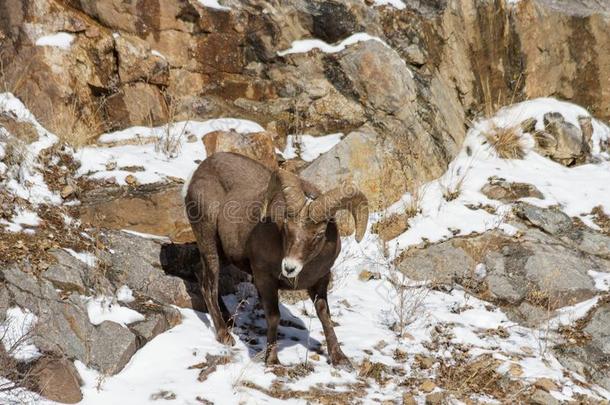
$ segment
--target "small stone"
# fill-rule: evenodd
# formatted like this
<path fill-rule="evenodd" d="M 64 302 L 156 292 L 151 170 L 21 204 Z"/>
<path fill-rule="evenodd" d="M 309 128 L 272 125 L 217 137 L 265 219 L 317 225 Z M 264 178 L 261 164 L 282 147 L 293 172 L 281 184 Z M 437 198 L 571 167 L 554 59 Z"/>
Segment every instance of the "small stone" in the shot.
<path fill-rule="evenodd" d="M 362 271 L 361 271 L 358 277 L 360 281 L 366 282 L 371 280 L 376 279 L 376 280 L 381 278 L 380 274 L 376 272 L 372 272 L 368 270 L 364 270 Z"/>
<path fill-rule="evenodd" d="M 537 380 L 536 380 L 533 385 L 537 388 L 541 389 L 547 392 L 554 391 L 558 391 L 559 389 L 557 385 L 553 381 L 548 378 L 541 378 Z"/>
<path fill-rule="evenodd" d="M 429 356 L 427 356 L 420 354 L 415 355 L 415 360 L 418 364 L 421 369 L 428 369 L 432 367 L 434 365 L 435 359 Z"/>
<path fill-rule="evenodd" d="M 537 123 L 537 119 L 532 117 L 525 120 L 520 124 L 521 128 L 524 133 L 532 133 L 535 131 L 535 127 Z"/>
<path fill-rule="evenodd" d="M 130 174 L 125 177 L 125 182 L 129 185 L 137 185 L 138 181 L 137 181 L 136 177 Z"/>
<path fill-rule="evenodd" d="M 419 389 L 425 393 L 429 393 L 433 391 L 436 387 L 436 384 L 431 380 L 427 379 L 420 385 Z"/>
<path fill-rule="evenodd" d="M 105 168 L 106 166 L 106 170 L 109 171 L 115 170 L 117 167 L 117 162 L 115 161 L 109 161 L 111 162 L 107 162 Z"/>
<path fill-rule="evenodd" d="M 66 185 L 61 191 L 60 194 L 63 199 L 66 199 L 71 196 L 75 193 L 75 191 L 74 187 L 70 185 Z"/>
<path fill-rule="evenodd" d="M 510 364 L 509 373 L 512 377 L 518 377 L 522 375 L 523 375 L 523 370 L 521 366 L 515 363 Z"/>
<path fill-rule="evenodd" d="M 94 26 L 89 26 L 85 31 L 85 36 L 88 38 L 95 38 L 99 37 L 100 33 L 100 31 L 98 27 Z"/>
<path fill-rule="evenodd" d="M 417 405 L 417 401 L 415 400 L 414 396 L 409 393 L 404 393 L 402 399 L 402 404 L 405 405 Z"/>
<path fill-rule="evenodd" d="M 558 405 L 561 403 L 551 395 L 543 390 L 537 389 L 530 397 L 529 403 L 536 405 Z"/>
<path fill-rule="evenodd" d="M 187 137 L 187 143 L 194 143 L 198 141 L 197 137 L 193 134 L 189 134 Z"/>
<path fill-rule="evenodd" d="M 445 397 L 444 393 L 440 392 L 435 392 L 437 393 L 432 393 L 426 396 L 425 403 L 427 405 L 440 405 L 444 403 L 444 399 Z"/>

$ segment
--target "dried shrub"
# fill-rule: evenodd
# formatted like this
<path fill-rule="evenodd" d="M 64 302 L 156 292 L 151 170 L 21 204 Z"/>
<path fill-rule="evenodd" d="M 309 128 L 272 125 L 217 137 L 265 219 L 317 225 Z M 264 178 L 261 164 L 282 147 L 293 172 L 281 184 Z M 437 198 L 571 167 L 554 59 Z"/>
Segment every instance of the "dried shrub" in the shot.
<path fill-rule="evenodd" d="M 458 198 L 462 192 L 463 185 L 465 181 L 469 171 L 473 166 L 469 165 L 466 167 L 459 167 L 455 169 L 452 168 L 447 178 L 439 181 L 439 183 L 442 193 L 444 199 L 448 202 L 452 201 Z"/>
<path fill-rule="evenodd" d="M 525 155 L 525 149 L 521 135 L 520 130 L 518 126 L 500 127 L 494 125 L 493 128 L 484 134 L 486 139 L 494 149 L 500 158 L 505 159 L 522 159 Z"/>
<path fill-rule="evenodd" d="M 51 132 L 58 136 L 60 140 L 75 148 L 79 148 L 91 144 L 103 132 L 105 127 L 103 121 L 99 118 L 104 102 L 99 102 L 94 111 L 90 111 L 82 108 L 82 104 L 76 98 L 70 102 L 60 111 L 53 111 L 51 116 L 46 122 L 47 126 Z"/>
<path fill-rule="evenodd" d="M 496 368 L 502 363 L 490 354 L 484 354 L 472 360 L 461 362 L 457 364 L 450 364 L 443 361 L 441 364 L 436 382 L 440 386 L 454 394 L 459 398 L 466 398 L 472 395 L 478 395 L 485 394 L 497 399 L 508 400 L 519 394 L 522 390 L 522 386 L 520 382 L 511 380 L 506 376 L 499 373 Z"/>

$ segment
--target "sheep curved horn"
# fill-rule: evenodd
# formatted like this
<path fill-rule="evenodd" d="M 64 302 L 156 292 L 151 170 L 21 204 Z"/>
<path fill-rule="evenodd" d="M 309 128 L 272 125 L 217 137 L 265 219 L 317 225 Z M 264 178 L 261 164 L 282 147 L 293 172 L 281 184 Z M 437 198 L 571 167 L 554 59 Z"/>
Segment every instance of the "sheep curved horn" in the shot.
<path fill-rule="evenodd" d="M 316 223 L 332 218 L 338 210 L 346 209 L 350 211 L 355 221 L 355 238 L 359 243 L 362 239 L 367 227 L 369 210 L 368 209 L 368 201 L 365 195 L 353 184 L 345 184 L 346 185 L 330 190 L 310 203 L 308 210 L 308 215 L 311 220 Z"/>
<path fill-rule="evenodd" d="M 271 175 L 266 192 L 263 207 L 261 211 L 261 217 L 263 218 L 269 215 L 269 207 L 274 197 L 278 192 L 282 192 L 286 205 L 286 216 L 297 216 L 305 204 L 306 200 L 305 196 L 302 190 L 300 181 L 297 176 L 283 169 L 276 169 Z"/>

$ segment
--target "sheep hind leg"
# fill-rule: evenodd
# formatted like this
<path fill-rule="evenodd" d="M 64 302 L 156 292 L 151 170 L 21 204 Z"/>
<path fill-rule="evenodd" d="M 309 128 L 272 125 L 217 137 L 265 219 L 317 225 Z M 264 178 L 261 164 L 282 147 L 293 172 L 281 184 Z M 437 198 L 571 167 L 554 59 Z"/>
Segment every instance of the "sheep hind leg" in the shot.
<path fill-rule="evenodd" d="M 223 317 L 223 312 L 219 303 L 220 298 L 218 287 L 219 281 L 220 265 L 215 238 L 210 236 L 216 233 L 203 224 L 199 224 L 199 228 L 195 233 L 199 250 L 201 255 L 202 263 L 201 275 L 199 277 L 203 296 L 206 306 L 211 317 L 216 331 L 216 339 L 221 343 L 232 346 L 236 343 L 230 333 Z M 223 307 L 227 314 L 226 305 L 221 301 Z"/>

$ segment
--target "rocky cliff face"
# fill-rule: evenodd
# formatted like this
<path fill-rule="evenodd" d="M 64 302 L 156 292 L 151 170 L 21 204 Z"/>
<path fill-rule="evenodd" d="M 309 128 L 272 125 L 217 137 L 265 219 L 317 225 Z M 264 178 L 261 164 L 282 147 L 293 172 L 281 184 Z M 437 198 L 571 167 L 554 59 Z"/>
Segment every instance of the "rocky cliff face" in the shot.
<path fill-rule="evenodd" d="M 381 155 L 386 157 L 374 187 L 385 190 L 378 199 L 381 206 L 395 201 L 416 178 L 423 182 L 440 175 L 457 152 L 471 119 L 512 101 L 541 96 L 555 96 L 577 102 L 604 120 L 610 118 L 610 42 L 608 26 L 609 6 L 603 2 L 581 1 L 567 3 L 544 0 L 514 2 L 496 1 L 418 1 L 401 10 L 391 7 L 374 7 L 363 1 L 227 2 L 227 8 L 208 8 L 196 1 L 179 0 L 146 2 L 18 0 L 3 1 L 0 23 L 4 80 L 41 120 L 61 134 L 79 132 L 82 126 L 98 132 L 130 126 L 157 124 L 177 119 L 228 116 L 251 118 L 278 134 L 297 133 L 319 134 L 363 129 L 376 136 L 378 148 L 362 156 L 367 162 Z M 363 31 L 384 41 L 361 42 L 340 53 L 308 52 L 282 54 L 298 39 L 317 38 L 328 43 L 337 43 Z M 45 46 L 45 41 L 63 40 L 63 46 Z"/>
<path fill-rule="evenodd" d="M 143 402 L 161 399 L 217 403 L 294 398 L 312 402 L 354 403 L 358 398 L 385 403 L 444 403 L 448 401 L 495 401 L 552 404 L 567 400 L 590 404 L 609 399 L 610 179 L 609 153 L 610 87 L 610 3 L 597 0 L 351 0 L 347 1 L 173 0 L 0 0 L 0 404 L 5 391 L 22 393 L 22 388 L 65 402 L 114 403 L 133 398 Z M 242 153 L 274 169 L 281 165 L 326 190 L 350 179 L 367 195 L 372 209 L 367 237 L 359 247 L 348 237 L 334 269 L 332 310 L 340 339 L 360 372 L 338 372 L 325 363 L 322 331 L 316 320 L 305 326 L 300 319 L 316 312 L 297 293 L 282 297 L 281 355 L 293 365 L 272 373 L 254 360 L 264 344 L 264 324 L 258 300 L 245 275 L 226 265 L 219 287 L 234 315 L 238 346 L 228 352 L 215 341 L 206 316 L 195 274 L 201 266 L 180 193 L 191 169 L 216 150 Z M 349 219 L 338 215 L 342 234 L 351 234 Z"/>

